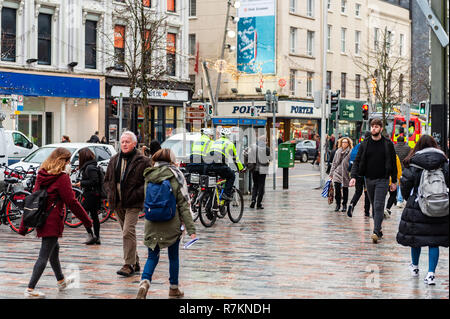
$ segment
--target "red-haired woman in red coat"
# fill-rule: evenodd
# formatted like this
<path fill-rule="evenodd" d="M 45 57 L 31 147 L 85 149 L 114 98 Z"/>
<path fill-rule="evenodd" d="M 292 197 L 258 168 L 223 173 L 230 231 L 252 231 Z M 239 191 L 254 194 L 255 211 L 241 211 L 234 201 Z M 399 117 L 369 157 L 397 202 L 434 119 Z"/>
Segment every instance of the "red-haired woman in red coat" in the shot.
<path fill-rule="evenodd" d="M 34 266 L 32 276 L 24 295 L 31 298 L 44 298 L 45 294 L 34 289 L 49 260 L 57 280 L 57 286 L 59 290 L 65 289 L 72 281 L 64 277 L 62 273 L 59 257 L 59 247 L 58 238 L 62 236 L 64 225 L 64 215 L 63 208 L 65 204 L 83 223 L 88 228 L 92 227 L 92 221 L 75 197 L 69 175 L 70 171 L 70 160 L 71 154 L 66 148 L 56 148 L 42 164 L 37 176 L 34 192 L 42 188 L 47 188 L 48 198 L 46 207 L 50 212 L 45 223 L 42 227 L 36 229 L 37 237 L 42 238 L 42 243 L 38 259 Z M 26 230 L 22 222 L 18 233 L 25 236 Z"/>

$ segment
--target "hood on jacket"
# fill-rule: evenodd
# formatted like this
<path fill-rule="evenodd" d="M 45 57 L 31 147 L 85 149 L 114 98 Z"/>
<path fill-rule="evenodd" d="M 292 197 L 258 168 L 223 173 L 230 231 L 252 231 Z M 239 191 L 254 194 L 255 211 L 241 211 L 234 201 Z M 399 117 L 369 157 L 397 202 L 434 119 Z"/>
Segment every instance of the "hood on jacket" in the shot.
<path fill-rule="evenodd" d="M 56 181 L 61 175 L 62 174 L 66 174 L 63 172 L 61 173 L 56 175 L 47 173 L 48 172 L 43 169 L 41 169 L 38 173 L 36 181 L 36 183 L 39 183 L 40 187 L 46 187 L 50 185 Z"/>
<path fill-rule="evenodd" d="M 174 176 L 171 170 L 166 166 L 154 166 L 156 167 L 151 167 L 144 170 L 144 177 L 146 182 L 157 183 L 161 183 L 165 180 L 172 178 Z"/>
<path fill-rule="evenodd" d="M 97 166 L 97 160 L 95 159 L 88 161 L 83 165 L 84 166 L 80 168 L 80 172 L 81 171 L 87 167 L 88 165 L 95 164 L 93 165 Z"/>
<path fill-rule="evenodd" d="M 434 148 L 430 147 L 422 150 L 414 154 L 411 159 L 411 163 L 419 166 L 427 170 L 434 170 L 440 168 L 444 163 L 448 161 L 445 155 L 441 150 Z"/>

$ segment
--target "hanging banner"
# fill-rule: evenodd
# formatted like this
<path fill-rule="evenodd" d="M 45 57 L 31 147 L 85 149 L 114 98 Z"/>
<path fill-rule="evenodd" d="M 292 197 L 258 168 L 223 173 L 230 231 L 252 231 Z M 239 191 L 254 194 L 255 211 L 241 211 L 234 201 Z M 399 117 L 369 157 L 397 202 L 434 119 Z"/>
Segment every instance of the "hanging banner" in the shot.
<path fill-rule="evenodd" d="M 238 11 L 239 20 L 238 24 L 237 41 L 237 62 L 238 70 L 250 74 L 254 74 L 258 73 L 267 74 L 276 74 L 275 67 L 276 56 L 275 47 L 276 43 L 275 39 L 276 33 L 276 0 L 241 0 L 241 6 Z"/>

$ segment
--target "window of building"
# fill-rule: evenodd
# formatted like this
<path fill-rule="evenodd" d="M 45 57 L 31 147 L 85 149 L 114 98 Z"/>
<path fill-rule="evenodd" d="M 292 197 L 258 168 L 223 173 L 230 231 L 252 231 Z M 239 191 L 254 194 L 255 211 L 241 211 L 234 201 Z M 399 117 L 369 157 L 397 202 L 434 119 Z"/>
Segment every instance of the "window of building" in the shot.
<path fill-rule="evenodd" d="M 167 11 L 172 12 L 176 12 L 176 0 L 167 0 Z"/>
<path fill-rule="evenodd" d="M 314 17 L 314 0 L 307 0 L 307 16 L 310 17 Z"/>
<path fill-rule="evenodd" d="M 347 0 L 341 0 L 341 13 L 346 13 L 347 4 Z"/>
<path fill-rule="evenodd" d="M 166 50 L 167 54 L 167 74 L 171 76 L 175 76 L 176 74 L 176 34 L 174 33 L 168 33 L 167 36 L 167 46 Z"/>
<path fill-rule="evenodd" d="M 333 26 L 329 25 L 327 27 L 327 50 L 330 51 L 331 49 L 331 35 L 332 27 Z"/>
<path fill-rule="evenodd" d="M 38 64 L 47 65 L 51 65 L 51 33 L 52 29 L 51 22 L 51 15 L 49 14 L 40 13 L 38 17 Z"/>
<path fill-rule="evenodd" d="M 329 90 L 331 90 L 332 80 L 332 71 L 327 71 L 326 84 L 326 88 Z"/>
<path fill-rule="evenodd" d="M 197 2 L 196 0 L 189 0 L 189 15 L 190 17 L 194 17 L 196 16 L 196 12 Z"/>
<path fill-rule="evenodd" d="M 97 21 L 86 20 L 85 29 L 85 68 L 92 69 L 97 69 L 96 60 L 97 37 Z"/>
<path fill-rule="evenodd" d="M 16 62 L 16 9 L 14 9 L 3 7 L 1 15 L 1 60 L 3 61 Z"/>
<path fill-rule="evenodd" d="M 290 0 L 289 5 L 289 12 L 294 13 L 296 13 L 297 1 L 298 0 Z"/>
<path fill-rule="evenodd" d="M 296 53 L 297 47 L 297 29 L 292 27 L 290 29 L 290 52 L 292 53 Z"/>
<path fill-rule="evenodd" d="M 359 99 L 360 97 L 360 88 L 361 80 L 361 76 L 360 74 L 356 74 L 355 79 L 355 98 Z"/>
<path fill-rule="evenodd" d="M 295 96 L 296 94 L 296 70 L 291 69 L 290 71 L 289 84 L 290 95 Z"/>
<path fill-rule="evenodd" d="M 117 70 L 122 71 L 124 70 L 125 56 L 125 26 L 117 25 L 115 25 L 114 30 L 114 65 L 115 63 L 114 68 Z"/>
<path fill-rule="evenodd" d="M 307 31 L 307 55 L 312 56 L 314 56 L 314 31 Z"/>
<path fill-rule="evenodd" d="M 346 97 L 346 73 L 341 73 L 341 97 Z"/>
<path fill-rule="evenodd" d="M 346 52 L 346 28 L 341 28 L 341 52 L 344 53 Z"/>
<path fill-rule="evenodd" d="M 375 26 L 374 31 L 374 50 L 377 50 L 379 45 L 379 28 L 376 28 Z"/>
<path fill-rule="evenodd" d="M 360 49 L 361 35 L 361 31 L 355 31 L 355 55 L 360 55 Z"/>
<path fill-rule="evenodd" d="M 195 55 L 196 53 L 196 34 L 189 34 L 189 54 L 191 55 Z"/>
<path fill-rule="evenodd" d="M 405 39 L 404 34 L 400 34 L 399 52 L 399 55 L 402 56 L 404 55 L 404 41 Z"/>
<path fill-rule="evenodd" d="M 358 17 L 360 17 L 361 11 L 361 4 L 357 3 L 355 5 L 355 15 Z"/>
<path fill-rule="evenodd" d="M 311 72 L 307 72 L 307 96 L 310 97 L 313 95 L 313 83 L 314 73 Z"/>

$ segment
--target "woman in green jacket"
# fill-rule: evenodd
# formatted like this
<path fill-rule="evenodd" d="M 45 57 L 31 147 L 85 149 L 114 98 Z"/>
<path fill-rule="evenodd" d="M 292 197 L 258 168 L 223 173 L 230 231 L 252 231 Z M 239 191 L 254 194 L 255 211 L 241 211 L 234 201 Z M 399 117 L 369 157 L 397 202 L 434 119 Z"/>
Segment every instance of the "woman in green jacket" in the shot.
<path fill-rule="evenodd" d="M 174 153 L 169 149 L 161 149 L 155 153 L 152 157 L 154 167 L 148 168 L 144 171 L 145 185 L 146 190 L 149 183 L 159 184 L 166 180 L 169 180 L 174 195 L 176 199 L 176 210 L 175 215 L 171 220 L 154 222 L 146 219 L 144 231 L 144 243 L 148 248 L 148 258 L 142 274 L 138 292 L 137 299 L 145 299 L 151 282 L 153 273 L 159 261 L 160 249 L 168 248 L 170 281 L 169 297 L 181 297 L 185 294 L 178 287 L 179 261 L 179 245 L 182 234 L 182 226 L 184 226 L 192 239 L 196 238 L 195 228 L 190 209 L 189 196 L 186 182 L 184 176 L 175 164 L 176 159 Z"/>

